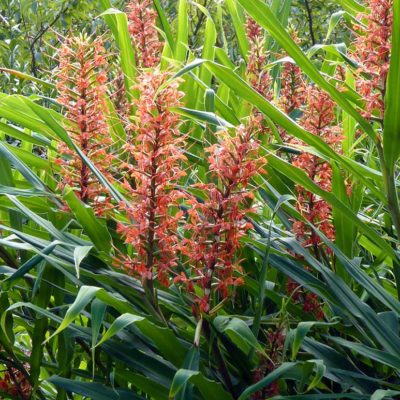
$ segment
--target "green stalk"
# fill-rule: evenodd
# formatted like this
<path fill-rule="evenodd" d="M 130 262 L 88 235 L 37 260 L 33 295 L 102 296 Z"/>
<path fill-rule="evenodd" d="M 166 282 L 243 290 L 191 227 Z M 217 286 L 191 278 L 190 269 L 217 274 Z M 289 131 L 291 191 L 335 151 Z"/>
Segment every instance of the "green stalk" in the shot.
<path fill-rule="evenodd" d="M 159 319 L 165 326 L 168 326 L 168 323 L 165 318 L 159 306 L 158 301 L 156 290 L 154 286 L 154 282 L 153 279 L 145 279 L 143 283 L 143 287 L 145 294 L 147 300 L 153 310 L 154 310 L 155 314 Z"/>
<path fill-rule="evenodd" d="M 387 197 L 387 207 L 391 217 L 397 236 L 398 241 L 400 237 L 400 209 L 396 186 L 395 176 L 394 172 L 394 168 L 390 169 L 386 164 L 382 147 L 380 142 L 376 144 L 381 165 L 381 170 L 383 175 L 384 187 L 385 193 Z M 398 297 L 400 300 L 400 260 L 395 260 L 393 265 Z"/>
<path fill-rule="evenodd" d="M 209 344 L 214 355 L 226 387 L 231 394 L 234 399 L 237 398 L 233 384 L 226 364 L 225 360 L 219 347 L 217 340 L 219 339 L 212 340 L 211 329 L 210 322 L 204 318 L 202 325 L 204 335 L 206 339 Z"/>
<path fill-rule="evenodd" d="M 258 302 L 258 306 L 255 317 L 253 322 L 252 331 L 255 337 L 257 338 L 260 329 L 262 312 L 263 312 L 265 296 L 265 282 L 268 269 L 268 263 L 269 255 L 271 240 L 272 224 L 276 214 L 281 206 L 293 197 L 286 195 L 279 198 L 274 208 L 271 218 L 269 227 L 265 253 L 264 252 L 263 262 L 260 273 L 259 283 Z M 249 354 L 249 359 L 251 359 L 254 353 L 254 349 L 252 349 Z"/>
<path fill-rule="evenodd" d="M 262 312 L 263 312 L 265 296 L 265 282 L 268 269 L 268 263 L 270 244 L 270 238 L 271 234 L 269 231 L 269 235 L 266 250 L 264 254 L 263 261 L 260 273 L 259 283 L 258 302 L 258 306 L 252 327 L 252 331 L 255 337 L 257 337 L 260 329 Z M 252 349 L 249 356 L 251 358 L 254 352 L 254 349 Z"/>
<path fill-rule="evenodd" d="M 258 302 L 257 307 L 256 314 L 254 318 L 252 327 L 252 331 L 255 337 L 258 338 L 258 336 L 261 324 L 261 319 L 264 307 L 265 295 L 265 282 L 267 274 L 268 268 L 268 264 L 270 245 L 271 234 L 272 222 L 273 217 L 272 216 L 269 230 L 268 241 L 267 239 L 266 249 L 264 254 L 263 261 L 260 273 L 259 281 Z M 255 349 L 252 347 L 248 355 L 248 360 L 252 359 L 254 355 Z"/>

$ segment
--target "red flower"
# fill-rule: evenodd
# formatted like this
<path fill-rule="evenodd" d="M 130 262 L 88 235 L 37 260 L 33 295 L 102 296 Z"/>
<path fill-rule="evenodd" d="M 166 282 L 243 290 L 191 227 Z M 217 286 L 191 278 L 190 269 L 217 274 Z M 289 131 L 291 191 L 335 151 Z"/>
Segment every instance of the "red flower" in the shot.
<path fill-rule="evenodd" d="M 247 199 L 251 197 L 248 191 L 248 186 L 253 176 L 261 170 L 263 160 L 258 157 L 257 152 L 259 144 L 253 137 L 256 127 L 252 125 L 247 127 L 241 126 L 233 138 L 226 130 L 218 134 L 219 142 L 207 149 L 211 183 L 197 184 L 204 194 L 204 199 L 200 200 L 193 198 L 188 201 L 191 207 L 188 212 L 189 220 L 186 227 L 191 237 L 183 242 L 182 250 L 187 257 L 200 285 L 201 293 L 196 299 L 197 304 L 200 312 L 209 312 L 213 293 L 218 293 L 221 299 L 226 298 L 233 287 L 241 284 L 243 280 L 234 275 L 241 272 L 240 263 L 236 258 L 236 253 L 240 246 L 240 239 L 248 229 L 249 225 L 244 218 L 251 209 L 245 205 Z"/>
<path fill-rule="evenodd" d="M 157 15 L 156 11 L 152 9 L 152 0 L 132 0 L 127 7 L 128 11 L 129 29 L 134 47 L 136 51 L 136 61 L 138 66 L 147 68 L 157 66 L 160 60 L 160 54 L 163 44 L 159 40 L 158 33 L 156 27 L 156 21 Z"/>
<path fill-rule="evenodd" d="M 268 356 L 261 359 L 259 366 L 253 371 L 253 382 L 256 383 L 263 379 L 267 375 L 271 372 L 276 369 L 277 365 L 282 364 L 282 352 L 284 347 L 285 337 L 285 333 L 283 327 L 277 326 L 274 330 L 270 329 L 267 333 L 267 342 L 265 350 Z M 266 387 L 252 395 L 252 399 L 256 400 L 261 399 L 269 398 L 279 394 L 280 392 L 278 382 L 274 381 Z"/>
<path fill-rule="evenodd" d="M 365 117 L 377 116 L 383 119 L 384 105 L 384 93 L 389 67 L 389 60 L 391 45 L 390 37 L 392 32 L 393 8 L 393 0 L 367 0 L 366 9 L 370 11 L 366 14 L 359 15 L 358 20 L 366 20 L 366 27 L 356 25 L 354 26 L 356 37 L 353 56 L 359 64 L 359 75 L 357 81 L 358 92 L 365 98 L 365 109 L 364 113 Z"/>
<path fill-rule="evenodd" d="M 247 35 L 250 46 L 250 51 L 248 56 L 247 69 L 246 75 L 252 87 L 269 100 L 272 100 L 273 94 L 271 87 L 272 80 L 267 67 L 267 53 L 265 49 L 265 42 L 262 28 L 252 19 L 248 17 L 247 24 Z"/>
<path fill-rule="evenodd" d="M 124 256 L 122 261 L 127 269 L 145 279 L 151 280 L 156 272 L 158 281 L 166 287 L 169 283 L 169 272 L 177 265 L 177 251 L 179 247 L 179 239 L 177 233 L 178 223 L 182 215 L 178 208 L 182 193 L 176 189 L 176 185 L 185 174 L 180 165 L 185 159 L 182 148 L 186 139 L 179 131 L 180 121 L 178 116 L 168 109 L 178 106 L 182 93 L 178 91 L 178 82 L 170 83 L 160 90 L 170 76 L 156 69 L 139 75 L 136 89 L 141 94 L 135 103 L 137 114 L 130 128 L 135 134 L 133 141 L 124 147 L 132 162 L 123 163 L 124 177 L 124 186 L 130 200 L 129 205 L 121 204 L 120 209 L 130 218 L 131 224 L 119 224 L 118 230 L 125 238 L 125 243 L 131 245 L 135 252 L 133 256 Z"/>
<path fill-rule="evenodd" d="M 292 61 L 288 61 L 283 63 L 281 71 L 280 80 L 281 85 L 279 95 L 278 104 L 285 113 L 289 115 L 294 111 L 300 109 L 306 101 L 306 83 L 303 77 L 300 67 Z M 295 30 L 291 34 L 293 40 L 297 43 L 300 43 Z M 286 134 L 282 131 L 282 138 L 284 141 L 288 139 Z M 287 54 L 283 55 L 287 57 Z"/>
<path fill-rule="evenodd" d="M 335 104 L 327 94 L 314 86 L 310 86 L 307 91 L 307 104 L 300 122 L 308 131 L 315 135 L 319 136 L 339 152 L 340 150 L 338 144 L 342 141 L 343 137 L 339 134 L 338 129 L 335 125 Z M 299 185 L 296 187 L 297 193 L 297 202 L 296 207 L 301 214 L 309 221 L 320 229 L 329 239 L 334 240 L 335 236 L 334 228 L 332 222 L 332 210 L 330 205 L 318 196 L 313 193 L 309 192 Z M 305 171 L 312 180 L 325 191 L 331 191 L 332 170 L 329 164 L 318 157 L 312 154 L 304 152 L 299 155 L 292 157 L 292 164 L 297 167 Z M 302 221 L 296 221 L 292 227 L 298 239 L 302 240 L 304 246 L 314 245 L 317 246 L 321 244 L 319 237 L 307 226 Z M 298 145 L 304 144 L 296 139 L 291 139 L 291 143 Z"/>
<path fill-rule="evenodd" d="M 32 391 L 32 387 L 29 381 L 23 372 L 17 369 L 12 367 L 8 367 L 3 374 L 0 371 L 0 391 L 23 400 L 25 399 L 29 399 Z M 28 365 L 24 365 L 25 368 L 28 368 Z"/>
<path fill-rule="evenodd" d="M 70 37 L 65 40 L 59 52 L 59 65 L 57 73 L 57 87 L 59 91 L 58 102 L 64 106 L 66 119 L 65 127 L 71 139 L 106 177 L 110 177 L 109 170 L 113 160 L 112 152 L 108 149 L 112 143 L 109 132 L 104 111 L 106 107 L 105 100 L 106 93 L 107 71 L 106 53 L 100 37 L 92 40 L 82 36 L 77 37 Z M 92 205 L 99 216 L 112 207 L 108 193 L 77 154 L 64 143 L 60 143 L 59 150 L 61 157 L 54 161 L 61 166 L 61 180 L 58 186 L 62 190 L 66 185 L 71 186 L 82 201 Z"/>

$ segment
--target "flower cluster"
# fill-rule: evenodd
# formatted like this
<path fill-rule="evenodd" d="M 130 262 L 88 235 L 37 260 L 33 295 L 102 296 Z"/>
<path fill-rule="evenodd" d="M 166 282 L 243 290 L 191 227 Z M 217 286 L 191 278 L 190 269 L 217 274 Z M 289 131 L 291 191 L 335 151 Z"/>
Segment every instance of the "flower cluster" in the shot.
<path fill-rule="evenodd" d="M 129 30 L 136 53 L 136 61 L 138 66 L 148 68 L 158 65 L 160 58 L 160 52 L 162 48 L 162 42 L 160 42 L 156 26 L 156 19 L 157 15 L 155 11 L 152 7 L 152 0 L 133 0 L 127 5 L 128 12 L 127 14 L 129 22 Z"/>
<path fill-rule="evenodd" d="M 125 243 L 131 245 L 137 253 L 132 257 L 125 257 L 122 261 L 127 269 L 144 280 L 152 280 L 155 272 L 159 282 L 167 287 L 170 269 L 176 266 L 176 254 L 179 242 L 177 228 L 181 213 L 178 209 L 179 199 L 183 196 L 176 188 L 177 183 L 185 173 L 181 168 L 181 164 L 185 159 L 182 149 L 185 138 L 179 131 L 179 116 L 169 110 L 169 108 L 178 106 L 182 93 L 178 91 L 178 82 L 174 81 L 161 88 L 170 76 L 156 69 L 139 75 L 139 81 L 135 89 L 141 94 L 135 102 L 137 113 L 131 129 L 136 135 L 132 142 L 126 144 L 125 150 L 133 161 L 124 163 L 121 168 L 125 170 L 123 185 L 129 194 L 130 204 L 121 204 L 120 209 L 126 213 L 132 222 L 128 225 L 120 224 L 118 230 L 125 238 Z"/>
<path fill-rule="evenodd" d="M 125 129 L 128 124 L 129 117 L 131 105 L 128 101 L 127 96 L 124 73 L 120 70 L 119 72 L 112 82 L 113 88 L 113 92 L 111 95 L 111 99 L 113 102 L 116 112 L 119 117 L 121 122 L 125 125 Z"/>
<path fill-rule="evenodd" d="M 291 296 L 291 298 L 294 303 L 302 306 L 305 313 L 314 315 L 316 319 L 321 320 L 324 318 L 324 313 L 320 302 L 317 295 L 302 288 L 298 283 L 294 281 L 289 278 L 286 286 L 286 290 Z"/>
<path fill-rule="evenodd" d="M 29 399 L 31 395 L 32 390 L 32 386 L 27 378 L 24 373 L 17 369 L 12 367 L 8 367 L 4 372 L 0 371 L 0 391 L 9 395 L 14 398 L 25 399 Z"/>
<path fill-rule="evenodd" d="M 256 154 L 260 143 L 254 138 L 254 131 L 259 128 L 251 124 L 247 126 L 240 126 L 232 137 L 228 131 L 221 131 L 218 136 L 219 142 L 206 149 L 210 170 L 211 182 L 195 185 L 204 192 L 204 198 L 200 199 L 193 198 L 188 201 L 191 207 L 188 212 L 189 216 L 186 228 L 190 234 L 190 238 L 185 240 L 183 251 L 188 257 L 202 291 L 201 295 L 196 295 L 196 301 L 198 308 L 194 308 L 195 315 L 200 312 L 206 313 L 210 311 L 212 290 L 216 289 L 222 299 L 226 298 L 229 293 L 229 289 L 242 283 L 242 279 L 235 274 L 241 271 L 240 262 L 236 257 L 240 239 L 251 225 L 244 218 L 250 210 L 249 206 L 244 203 L 253 196 L 248 190 L 249 183 L 253 176 L 261 170 L 264 161 Z M 193 288 L 183 274 L 176 277 L 174 281 L 182 281 L 189 283 L 188 288 Z"/>
<path fill-rule="evenodd" d="M 266 66 L 267 64 L 267 52 L 265 46 L 264 34 L 262 28 L 252 19 L 248 17 L 247 24 L 247 36 L 250 46 L 250 51 L 248 56 L 247 69 L 246 74 L 251 85 L 259 93 L 269 100 L 272 100 L 273 96 L 271 88 L 272 79 Z"/>
<path fill-rule="evenodd" d="M 379 118 L 383 118 L 384 103 L 384 94 L 389 66 L 389 58 L 391 46 L 390 38 L 392 30 L 393 8 L 393 0 L 367 0 L 366 9 L 369 10 L 368 14 L 363 14 L 359 16 L 358 20 L 366 20 L 366 28 L 358 25 L 354 26 L 357 37 L 355 41 L 353 56 L 359 64 L 359 76 L 357 80 L 358 92 L 365 98 L 365 117 L 375 116 Z"/>
<path fill-rule="evenodd" d="M 103 174 L 108 175 L 108 170 L 113 159 L 109 149 L 111 141 L 104 111 L 107 79 L 107 68 L 106 53 L 101 38 L 91 39 L 84 36 L 66 38 L 59 52 L 59 67 L 57 73 L 57 88 L 59 92 L 58 102 L 64 106 L 66 119 L 66 128 L 71 139 Z M 88 167 L 77 154 L 63 142 L 59 146 L 59 153 L 63 156 L 55 161 L 61 166 L 61 180 L 59 185 L 61 189 L 68 185 L 72 187 L 83 202 L 92 204 L 97 214 L 101 214 L 111 207 L 108 195 Z"/>
<path fill-rule="evenodd" d="M 285 331 L 281 326 L 277 326 L 275 329 L 271 329 L 266 333 L 267 337 L 266 353 L 268 354 L 268 358 L 262 358 L 260 365 L 253 371 L 253 383 L 256 383 L 260 381 L 277 367 L 282 361 L 282 355 L 285 339 Z M 262 390 L 257 392 L 252 395 L 252 400 L 261 400 L 279 395 L 279 389 L 278 382 L 274 381 Z"/>
<path fill-rule="evenodd" d="M 329 96 L 329 95 L 314 86 L 310 86 L 307 91 L 307 105 L 300 122 L 309 132 L 322 138 L 328 144 L 339 151 L 339 145 L 343 138 L 334 124 L 335 120 L 335 104 Z M 334 228 L 331 219 L 332 210 L 330 205 L 325 200 L 297 185 L 297 209 L 306 219 L 314 225 L 330 239 L 334 241 L 335 235 Z M 293 157 L 292 164 L 306 172 L 310 179 L 312 180 L 325 191 L 331 191 L 332 174 L 332 170 L 329 164 L 312 154 L 303 151 L 300 155 Z M 303 246 L 318 246 L 320 243 L 320 239 L 306 224 L 301 221 L 296 221 L 293 227 L 298 239 L 304 240 Z M 302 144 L 299 140 L 292 139 L 293 144 Z"/>
<path fill-rule="evenodd" d="M 285 61 L 282 66 L 280 78 L 281 83 L 278 102 L 279 107 L 289 116 L 294 111 L 300 109 L 306 101 L 306 84 L 300 67 L 293 61 Z M 292 31 L 291 36 L 295 43 L 299 44 L 299 40 L 296 31 Z"/>
<path fill-rule="evenodd" d="M 309 86 L 306 91 L 306 107 L 300 120 L 301 124 L 311 133 L 322 138 L 326 143 L 339 152 L 342 139 L 338 128 L 335 124 L 335 104 L 327 93 L 314 86 Z M 308 191 L 298 184 L 296 188 L 297 198 L 296 207 L 303 217 L 315 226 L 331 240 L 335 240 L 335 232 L 332 220 L 332 210 L 331 205 L 317 195 Z M 326 191 L 331 191 L 332 183 L 332 170 L 329 164 L 317 156 L 307 152 L 302 153 L 292 157 L 291 161 L 293 165 L 305 171 L 309 178 L 322 189 Z M 314 314 L 317 319 L 322 319 L 324 314 L 318 298 L 315 294 L 307 291 L 300 287 L 296 282 L 289 280 L 287 284 L 286 289 L 295 303 L 303 305 L 303 310 L 307 313 Z M 294 221 L 293 230 L 297 238 L 304 247 L 311 247 L 317 257 L 319 256 L 319 249 L 322 243 L 318 235 L 304 221 Z M 302 141 L 295 139 L 290 139 L 290 143 L 296 145 L 303 145 Z"/>

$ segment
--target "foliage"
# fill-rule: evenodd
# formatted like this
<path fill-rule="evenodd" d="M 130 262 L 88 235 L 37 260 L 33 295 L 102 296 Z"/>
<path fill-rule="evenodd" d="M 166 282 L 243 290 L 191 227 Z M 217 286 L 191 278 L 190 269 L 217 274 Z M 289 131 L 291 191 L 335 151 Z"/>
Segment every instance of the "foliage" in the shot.
<path fill-rule="evenodd" d="M 71 33 L 64 38 L 47 28 L 39 11 L 28 23 L 45 31 L 54 49 L 53 58 L 36 69 L 30 35 L 24 49 L 5 41 L 6 61 L 0 97 L 0 281 L 0 398 L 31 399 L 318 399 L 395 399 L 400 394 L 399 265 L 398 244 L 400 217 L 398 198 L 399 66 L 400 2 L 396 0 L 338 0 L 331 6 L 339 11 L 318 28 L 315 40 L 326 40 L 307 49 L 293 21 L 299 18 L 299 5 L 290 1 L 228 0 L 213 3 L 134 0 L 126 7 L 101 0 L 97 10 L 91 2 L 52 2 L 47 13 L 60 23 L 74 14 Z M 8 2 L 8 14 L 26 23 L 38 2 Z M 82 32 L 80 22 L 99 14 L 95 22 Z M 24 33 L 17 23 L 14 33 L 16 44 Z M 20 6 L 21 14 L 10 11 Z M 343 37 L 347 44 L 334 42 Z"/>

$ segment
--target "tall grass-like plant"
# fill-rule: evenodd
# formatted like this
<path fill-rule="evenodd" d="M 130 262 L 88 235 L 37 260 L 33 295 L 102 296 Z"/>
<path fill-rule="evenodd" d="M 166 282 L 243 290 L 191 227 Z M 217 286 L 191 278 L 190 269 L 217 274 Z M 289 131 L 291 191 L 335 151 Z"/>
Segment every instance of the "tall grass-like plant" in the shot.
<path fill-rule="evenodd" d="M 99 13 L 109 28 L 94 38 L 78 32 L 65 39 L 58 52 L 59 66 L 46 82 L 22 75 L 53 90 L 53 99 L 0 93 L 0 311 L 0 398 L 31 399 L 267 399 L 395 399 L 400 395 L 399 274 L 398 237 L 400 231 L 398 197 L 399 70 L 400 2 L 396 0 L 336 1 L 343 10 L 331 16 L 325 42 L 306 49 L 302 47 L 302 32 L 294 32 L 290 24 L 292 1 L 226 0 L 206 7 L 199 2 L 177 0 L 167 14 L 162 1 L 134 0 L 119 12 L 108 0 L 101 0 Z M 347 44 L 331 42 L 333 30 L 343 30 Z M 196 15 L 199 23 L 192 27 L 187 15 Z M 21 78 L 20 71 L 6 71 Z"/>

